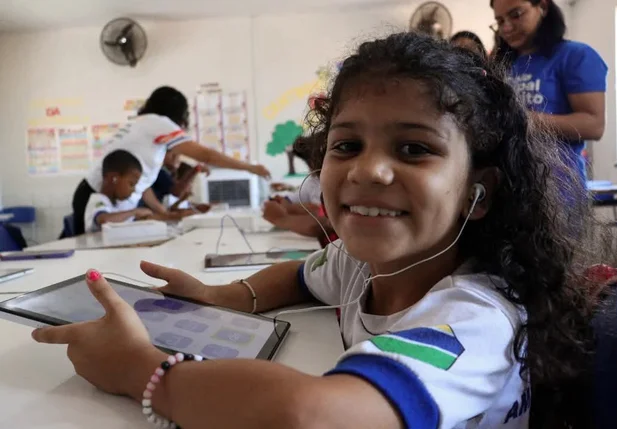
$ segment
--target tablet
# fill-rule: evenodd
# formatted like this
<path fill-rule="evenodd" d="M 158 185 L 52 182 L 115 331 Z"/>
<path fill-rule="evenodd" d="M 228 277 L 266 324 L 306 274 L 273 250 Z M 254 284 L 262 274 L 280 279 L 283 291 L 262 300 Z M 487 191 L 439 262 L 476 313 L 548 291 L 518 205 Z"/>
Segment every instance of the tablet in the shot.
<path fill-rule="evenodd" d="M 65 258 L 72 256 L 76 250 L 70 249 L 68 250 L 53 250 L 31 251 L 22 251 L 6 252 L 0 253 L 0 260 L 10 261 L 25 260 L 44 259 Z"/>
<path fill-rule="evenodd" d="M 168 353 L 188 353 L 201 355 L 208 359 L 229 358 L 272 359 L 277 351 L 290 327 L 290 323 L 264 317 L 206 305 L 170 295 L 164 295 L 151 290 L 115 280 L 108 280 L 117 293 L 135 309 L 146 327 L 155 346 Z M 104 316 L 104 309 L 91 294 L 83 276 L 80 276 L 0 303 L 0 318 L 35 327 L 50 325 L 54 326 L 96 319 Z"/>
<path fill-rule="evenodd" d="M 304 250 L 292 249 L 288 250 L 270 252 L 254 253 L 234 254 L 222 255 L 208 254 L 205 258 L 205 270 L 213 272 L 218 271 L 228 271 L 254 269 L 261 269 L 276 263 L 297 260 L 304 260 L 311 254 L 318 250 Z"/>
<path fill-rule="evenodd" d="M 24 269 L 0 269 L 0 283 L 1 283 L 29 274 L 33 272 L 33 268 L 26 268 Z"/>

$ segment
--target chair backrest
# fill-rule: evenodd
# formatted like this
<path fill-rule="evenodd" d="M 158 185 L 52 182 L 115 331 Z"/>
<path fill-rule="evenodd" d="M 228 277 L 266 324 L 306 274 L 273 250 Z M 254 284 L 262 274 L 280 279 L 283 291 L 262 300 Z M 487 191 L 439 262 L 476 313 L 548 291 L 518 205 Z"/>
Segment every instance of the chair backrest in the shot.
<path fill-rule="evenodd" d="M 596 337 L 596 349 L 595 353 L 593 389 L 591 409 L 593 414 L 595 429 L 607 429 L 616 427 L 615 412 L 617 408 L 617 293 L 617 287 L 613 284 L 612 293 L 607 298 L 602 308 L 597 314 L 593 324 Z"/>
<path fill-rule="evenodd" d="M 0 251 L 19 251 L 23 250 L 23 248 L 16 239 L 4 225 L 0 224 Z"/>
<path fill-rule="evenodd" d="M 31 223 L 35 222 L 36 218 L 36 211 L 34 207 L 30 206 L 17 206 L 13 207 L 8 207 L 3 209 L 2 213 L 12 214 L 13 216 L 10 220 L 11 223 Z"/>
<path fill-rule="evenodd" d="M 75 237 L 74 216 L 73 214 L 69 214 L 63 218 L 63 229 L 60 238 L 66 238 Z"/>

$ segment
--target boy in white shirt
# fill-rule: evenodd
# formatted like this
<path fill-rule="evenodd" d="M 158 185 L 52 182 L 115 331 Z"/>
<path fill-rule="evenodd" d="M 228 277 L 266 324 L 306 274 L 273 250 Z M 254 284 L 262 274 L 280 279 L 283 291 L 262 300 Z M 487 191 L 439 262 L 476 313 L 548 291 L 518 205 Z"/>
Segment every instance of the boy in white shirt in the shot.
<path fill-rule="evenodd" d="M 119 206 L 119 202 L 127 199 L 132 195 L 142 174 L 142 167 L 138 159 L 129 152 L 124 150 L 116 150 L 105 157 L 102 164 L 102 184 L 100 193 L 93 193 L 90 197 L 86 206 L 84 218 L 84 223 L 87 232 L 94 232 L 100 230 L 103 224 L 109 222 L 123 222 L 135 219 L 144 219 L 152 216 L 152 210 L 145 208 L 139 208 L 122 211 Z"/>

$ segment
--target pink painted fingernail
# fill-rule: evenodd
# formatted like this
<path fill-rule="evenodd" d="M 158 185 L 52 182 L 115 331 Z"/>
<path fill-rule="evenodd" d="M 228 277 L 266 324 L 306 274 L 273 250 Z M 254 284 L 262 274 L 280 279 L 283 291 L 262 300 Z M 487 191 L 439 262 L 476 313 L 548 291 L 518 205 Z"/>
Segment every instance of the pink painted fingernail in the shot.
<path fill-rule="evenodd" d="M 101 278 L 101 274 L 96 270 L 90 270 L 87 275 L 88 279 L 93 282 L 98 280 Z"/>

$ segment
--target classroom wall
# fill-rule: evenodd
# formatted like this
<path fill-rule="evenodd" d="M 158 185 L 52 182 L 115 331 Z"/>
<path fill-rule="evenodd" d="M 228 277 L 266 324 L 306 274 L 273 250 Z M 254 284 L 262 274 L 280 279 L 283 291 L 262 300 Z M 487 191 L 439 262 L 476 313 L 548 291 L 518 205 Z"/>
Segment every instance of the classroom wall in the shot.
<path fill-rule="evenodd" d="M 225 90 L 247 90 L 252 151 L 256 160 L 267 164 L 279 179 L 288 172 L 285 154 L 270 156 L 265 153 L 275 127 L 290 120 L 299 121 L 305 109 L 307 94 L 319 89 L 317 72 L 320 67 L 332 66 L 363 39 L 393 31 L 406 29 L 410 15 L 421 2 L 412 1 L 401 5 L 378 6 L 340 12 L 274 15 L 181 22 L 142 22 L 149 36 L 149 48 L 146 56 L 136 69 L 115 66 L 105 59 L 98 46 L 100 27 L 81 28 L 35 33 L 0 34 L 0 131 L 0 176 L 4 206 L 23 204 L 36 206 L 38 219 L 37 241 L 53 240 L 60 233 L 63 216 L 69 213 L 72 191 L 83 176 L 31 177 L 26 172 L 26 132 L 28 121 L 45 100 L 62 98 L 72 102 L 73 113 L 88 112 L 86 120 L 92 123 L 123 121 L 126 116 L 121 107 L 127 98 L 145 97 L 155 87 L 162 84 L 174 85 L 190 96 L 201 83 L 219 82 Z M 454 31 L 465 29 L 477 32 L 490 49 L 493 35 L 488 27 L 493 19 L 487 0 L 443 0 L 454 17 Z M 295 161 L 299 171 L 307 171 L 300 161 Z"/>
<path fill-rule="evenodd" d="M 162 23 L 142 22 L 149 36 L 148 54 L 138 68 L 119 67 L 108 62 L 99 49 L 99 28 L 81 28 L 58 31 L 26 34 L 6 34 L 0 36 L 0 92 L 2 99 L 0 106 L 0 168 L 3 185 L 3 202 L 5 206 L 18 205 L 34 205 L 37 209 L 37 241 L 47 241 L 58 237 L 62 227 L 62 217 L 71 212 L 71 196 L 76 185 L 83 175 L 38 177 L 28 175 L 26 168 L 26 131 L 30 118 L 40 118 L 46 98 L 55 103 L 57 99 L 67 111 L 62 114 L 77 116 L 76 121 L 93 123 L 126 122 L 128 113 L 122 110 L 125 99 L 144 97 L 154 88 L 162 84 L 172 85 L 187 93 L 193 92 L 200 83 L 216 81 L 229 90 L 250 88 L 252 81 L 250 33 L 251 27 L 249 17 L 203 21 Z M 88 118 L 79 119 L 83 112 L 89 112 Z"/>
<path fill-rule="evenodd" d="M 594 178 L 599 179 L 617 181 L 617 171 L 614 165 L 617 160 L 616 148 L 617 138 L 617 130 L 616 121 L 617 117 L 615 84 L 616 80 L 615 68 L 616 64 L 616 14 L 617 0 L 578 0 L 571 10 L 568 22 L 569 28 L 569 38 L 587 43 L 597 50 L 609 66 L 608 89 L 606 98 L 607 106 L 607 112 L 606 129 L 603 137 L 600 141 L 591 143 L 593 154 L 593 160 Z"/>

